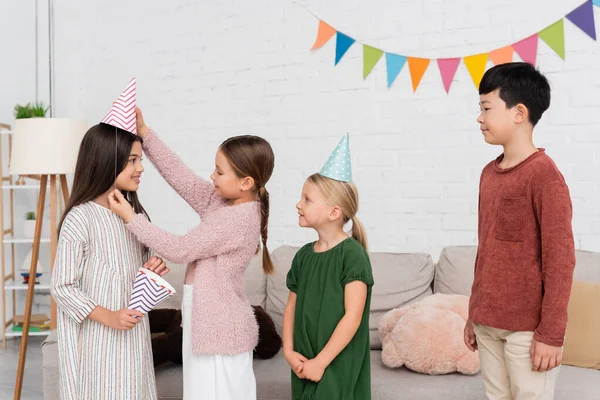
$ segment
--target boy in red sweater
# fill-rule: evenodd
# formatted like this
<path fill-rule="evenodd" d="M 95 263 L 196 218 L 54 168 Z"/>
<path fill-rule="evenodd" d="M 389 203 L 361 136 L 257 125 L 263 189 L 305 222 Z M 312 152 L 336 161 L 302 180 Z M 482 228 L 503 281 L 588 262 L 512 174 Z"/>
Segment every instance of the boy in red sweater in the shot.
<path fill-rule="evenodd" d="M 478 348 L 486 393 L 489 399 L 552 399 L 561 359 L 567 320 L 567 310 L 575 261 L 574 242 L 571 223 L 572 207 L 568 188 L 560 171 L 544 150 L 535 147 L 532 140 L 533 129 L 550 103 L 550 89 L 547 79 L 530 64 L 516 62 L 495 66 L 486 72 L 479 87 L 481 113 L 477 119 L 486 143 L 503 146 L 503 154 L 483 168 L 480 180 L 478 223 L 479 242 L 468 319 L 465 328 L 465 344 L 473 351 Z"/>

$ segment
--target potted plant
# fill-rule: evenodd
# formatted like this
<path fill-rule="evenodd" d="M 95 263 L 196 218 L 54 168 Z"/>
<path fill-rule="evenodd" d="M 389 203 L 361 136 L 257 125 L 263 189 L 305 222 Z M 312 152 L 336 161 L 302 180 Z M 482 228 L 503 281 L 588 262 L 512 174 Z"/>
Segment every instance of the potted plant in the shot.
<path fill-rule="evenodd" d="M 15 119 L 38 118 L 44 118 L 49 109 L 49 106 L 45 106 L 43 102 L 36 102 L 34 103 L 29 103 L 22 105 L 17 104 L 14 109 L 14 113 Z"/>
<path fill-rule="evenodd" d="M 30 211 L 26 213 L 23 228 L 23 233 L 25 238 L 32 238 L 34 237 L 36 222 L 36 216 L 35 212 L 31 211 Z"/>

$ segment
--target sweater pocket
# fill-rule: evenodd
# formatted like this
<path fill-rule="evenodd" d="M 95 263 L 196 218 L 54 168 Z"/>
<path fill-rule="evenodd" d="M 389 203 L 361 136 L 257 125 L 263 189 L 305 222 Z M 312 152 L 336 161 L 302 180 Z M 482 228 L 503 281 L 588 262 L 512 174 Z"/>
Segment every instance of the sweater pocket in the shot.
<path fill-rule="evenodd" d="M 513 198 L 502 196 L 500 202 L 497 213 L 495 233 L 495 238 L 499 240 L 513 242 L 523 242 L 524 238 L 527 210 L 527 197 Z"/>

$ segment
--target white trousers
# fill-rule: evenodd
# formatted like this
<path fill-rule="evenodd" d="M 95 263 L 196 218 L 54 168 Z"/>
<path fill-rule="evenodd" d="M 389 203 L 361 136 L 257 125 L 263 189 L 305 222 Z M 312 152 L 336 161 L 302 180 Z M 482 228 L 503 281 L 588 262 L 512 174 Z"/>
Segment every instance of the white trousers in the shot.
<path fill-rule="evenodd" d="M 183 400 L 256 400 L 256 383 L 253 368 L 253 355 L 252 351 L 235 355 L 194 355 L 192 351 L 192 303 L 193 289 L 192 285 L 184 285 L 182 307 L 183 333 L 183 347 L 182 351 L 183 363 Z"/>
<path fill-rule="evenodd" d="M 494 328 L 482 325 L 474 324 L 474 332 L 476 336 L 481 366 L 481 374 L 483 378 L 487 397 L 491 400 L 552 400 L 554 396 L 554 389 L 560 366 L 546 372 L 532 371 L 532 361 L 530 353 L 533 337 L 533 332 L 516 332 Z"/>

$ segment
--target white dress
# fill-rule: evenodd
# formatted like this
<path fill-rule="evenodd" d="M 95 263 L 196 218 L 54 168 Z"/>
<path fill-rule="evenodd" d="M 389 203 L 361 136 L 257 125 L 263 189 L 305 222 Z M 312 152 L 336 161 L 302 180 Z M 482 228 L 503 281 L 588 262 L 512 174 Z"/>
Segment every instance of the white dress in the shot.
<path fill-rule="evenodd" d="M 253 367 L 253 351 L 232 355 L 211 354 L 205 355 L 194 355 L 192 349 L 192 319 L 193 297 L 193 285 L 184 285 L 182 305 L 183 340 L 182 358 L 183 364 L 183 400 L 256 400 L 256 382 Z"/>
<path fill-rule="evenodd" d="M 78 400 L 153 400 L 157 398 L 149 326 L 147 317 L 130 331 L 118 331 L 86 318 L 97 304 L 113 311 L 127 307 L 137 270 L 144 262 L 143 247 L 126 228 L 121 218 L 107 209 L 93 202 L 89 202 L 72 209 L 65 219 L 60 234 L 52 277 L 52 293 L 57 305 L 57 329 L 59 352 L 59 371 L 60 399 Z"/>

